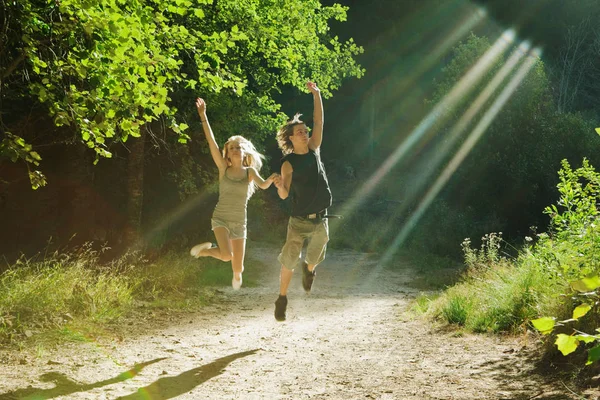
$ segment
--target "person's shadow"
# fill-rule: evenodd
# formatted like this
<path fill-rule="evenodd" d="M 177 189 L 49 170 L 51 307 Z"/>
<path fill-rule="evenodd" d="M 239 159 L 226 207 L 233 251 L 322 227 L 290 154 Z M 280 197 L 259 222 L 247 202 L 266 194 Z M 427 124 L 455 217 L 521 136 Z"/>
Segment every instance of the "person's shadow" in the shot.
<path fill-rule="evenodd" d="M 217 359 L 211 363 L 192 369 L 182 373 L 176 376 L 160 378 L 156 381 L 146 387 L 140 388 L 133 394 L 118 398 L 122 400 L 144 400 L 148 399 L 157 400 L 163 400 L 170 399 L 185 393 L 189 392 L 206 381 L 221 374 L 226 366 L 234 360 L 256 353 L 259 349 L 256 349 L 238 353 Z"/>
<path fill-rule="evenodd" d="M 184 372 L 176 376 L 160 378 L 148 386 L 138 389 L 136 392 L 118 399 L 162 400 L 169 399 L 190 391 L 197 386 L 210 379 L 221 374 L 226 366 L 234 360 L 256 353 L 259 349 L 256 349 L 229 355 L 218 359 L 208 364 Z M 135 364 L 133 368 L 110 379 L 91 384 L 80 384 L 61 373 L 51 372 L 42 375 L 39 380 L 55 382 L 56 386 L 50 389 L 27 388 L 0 394 L 0 400 L 43 400 L 90 390 L 131 379 L 139 373 L 144 367 L 165 359 L 160 358 L 143 363 Z"/>
<path fill-rule="evenodd" d="M 134 377 L 145 367 L 165 359 L 166 358 L 158 358 L 153 360 L 142 363 L 136 364 L 129 370 L 124 372 L 113 378 L 90 384 L 81 384 L 74 381 L 64 374 L 57 372 L 49 372 L 41 375 L 40 380 L 46 382 L 54 382 L 56 386 L 50 389 L 29 388 L 16 390 L 11 392 L 0 394 L 0 400 L 14 400 L 19 399 L 42 400 L 49 399 L 74 393 L 87 391 L 112 384 L 125 381 Z"/>

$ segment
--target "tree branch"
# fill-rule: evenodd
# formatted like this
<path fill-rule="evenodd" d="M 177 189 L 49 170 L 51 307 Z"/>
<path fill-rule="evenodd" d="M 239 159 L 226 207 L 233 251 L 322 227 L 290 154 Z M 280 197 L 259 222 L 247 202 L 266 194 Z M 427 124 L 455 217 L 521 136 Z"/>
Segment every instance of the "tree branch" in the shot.
<path fill-rule="evenodd" d="M 25 57 L 26 56 L 22 53 L 21 53 L 18 58 L 13 61 L 12 64 L 8 67 L 6 71 L 2 73 L 2 80 L 3 80 L 12 74 L 17 67 L 24 61 Z"/>

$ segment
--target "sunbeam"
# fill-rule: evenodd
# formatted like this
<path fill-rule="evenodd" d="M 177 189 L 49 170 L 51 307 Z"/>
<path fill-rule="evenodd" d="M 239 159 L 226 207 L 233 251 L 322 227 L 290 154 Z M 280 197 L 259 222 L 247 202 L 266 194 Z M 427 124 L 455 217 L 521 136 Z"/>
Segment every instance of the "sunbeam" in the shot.
<path fill-rule="evenodd" d="M 478 96 L 464 113 L 459 120 L 451 129 L 443 141 L 428 161 L 426 166 L 426 170 L 422 172 L 421 179 L 411 187 L 411 191 L 402 205 L 400 205 L 398 210 L 401 214 L 406 208 L 424 188 L 440 165 L 452 150 L 467 128 L 474 120 L 476 116 L 510 74 L 528 53 L 531 47 L 530 42 L 526 41 L 520 44 L 513 52 L 506 62 L 500 69 L 485 88 Z"/>
<path fill-rule="evenodd" d="M 155 238 L 160 237 L 162 232 L 168 230 L 169 226 L 177 221 L 181 221 L 193 211 L 198 205 L 203 203 L 211 193 L 211 186 L 204 191 L 188 199 L 178 207 L 166 215 L 154 225 L 155 226 L 145 234 L 143 240 L 143 246 L 153 242 Z"/>
<path fill-rule="evenodd" d="M 511 29 L 504 32 L 494 44 L 463 77 L 454 87 L 434 108 L 427 116 L 410 134 L 404 141 L 385 161 L 357 192 L 348 201 L 341 210 L 343 215 L 352 215 L 356 209 L 373 191 L 396 164 L 421 140 L 428 140 L 434 132 L 431 128 L 437 123 L 441 123 L 447 116 L 447 110 L 452 109 L 467 95 L 468 95 L 491 68 L 498 57 L 502 55 L 513 42 L 515 37 L 515 32 Z"/>
<path fill-rule="evenodd" d="M 468 137 L 467 139 L 429 190 L 414 213 L 408 220 L 403 227 L 381 259 L 381 265 L 386 265 L 402 244 L 432 202 L 481 137 L 486 130 L 493 121 L 522 81 L 539 59 L 541 52 L 540 48 L 535 48 L 530 53 L 514 75 L 484 115 Z"/>

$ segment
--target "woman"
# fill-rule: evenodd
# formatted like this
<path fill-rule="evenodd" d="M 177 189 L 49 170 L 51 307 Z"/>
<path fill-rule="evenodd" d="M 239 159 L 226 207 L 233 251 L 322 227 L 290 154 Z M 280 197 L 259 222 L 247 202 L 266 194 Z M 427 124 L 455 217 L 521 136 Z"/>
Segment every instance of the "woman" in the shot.
<path fill-rule="evenodd" d="M 196 101 L 197 109 L 210 150 L 213 159 L 218 168 L 219 174 L 219 199 L 212 216 L 211 223 L 218 247 L 213 247 L 210 242 L 203 243 L 193 247 L 190 252 L 192 256 L 199 257 L 210 256 L 226 262 L 231 261 L 233 273 L 232 286 L 234 290 L 238 290 L 242 284 L 242 274 L 244 270 L 244 262 L 247 227 L 247 203 L 249 198 L 254 192 L 256 188 L 268 189 L 276 178 L 278 174 L 272 174 L 268 179 L 263 180 L 259 173 L 264 156 L 258 152 L 250 141 L 240 136 L 233 136 L 226 142 L 222 153 L 220 152 L 206 115 L 206 102 L 199 97 Z"/>

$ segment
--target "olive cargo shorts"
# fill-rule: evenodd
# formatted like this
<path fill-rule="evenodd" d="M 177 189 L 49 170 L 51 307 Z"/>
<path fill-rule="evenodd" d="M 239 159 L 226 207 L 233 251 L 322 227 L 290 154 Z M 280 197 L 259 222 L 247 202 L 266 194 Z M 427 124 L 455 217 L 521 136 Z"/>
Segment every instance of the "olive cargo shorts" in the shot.
<path fill-rule="evenodd" d="M 310 219 L 299 217 L 290 217 L 288 224 L 286 243 L 284 245 L 278 258 L 279 262 L 288 269 L 293 270 L 300 257 L 304 241 L 308 240 L 305 260 L 307 264 L 316 265 L 322 262 L 325 258 L 326 248 L 329 239 L 327 219 Z"/>

